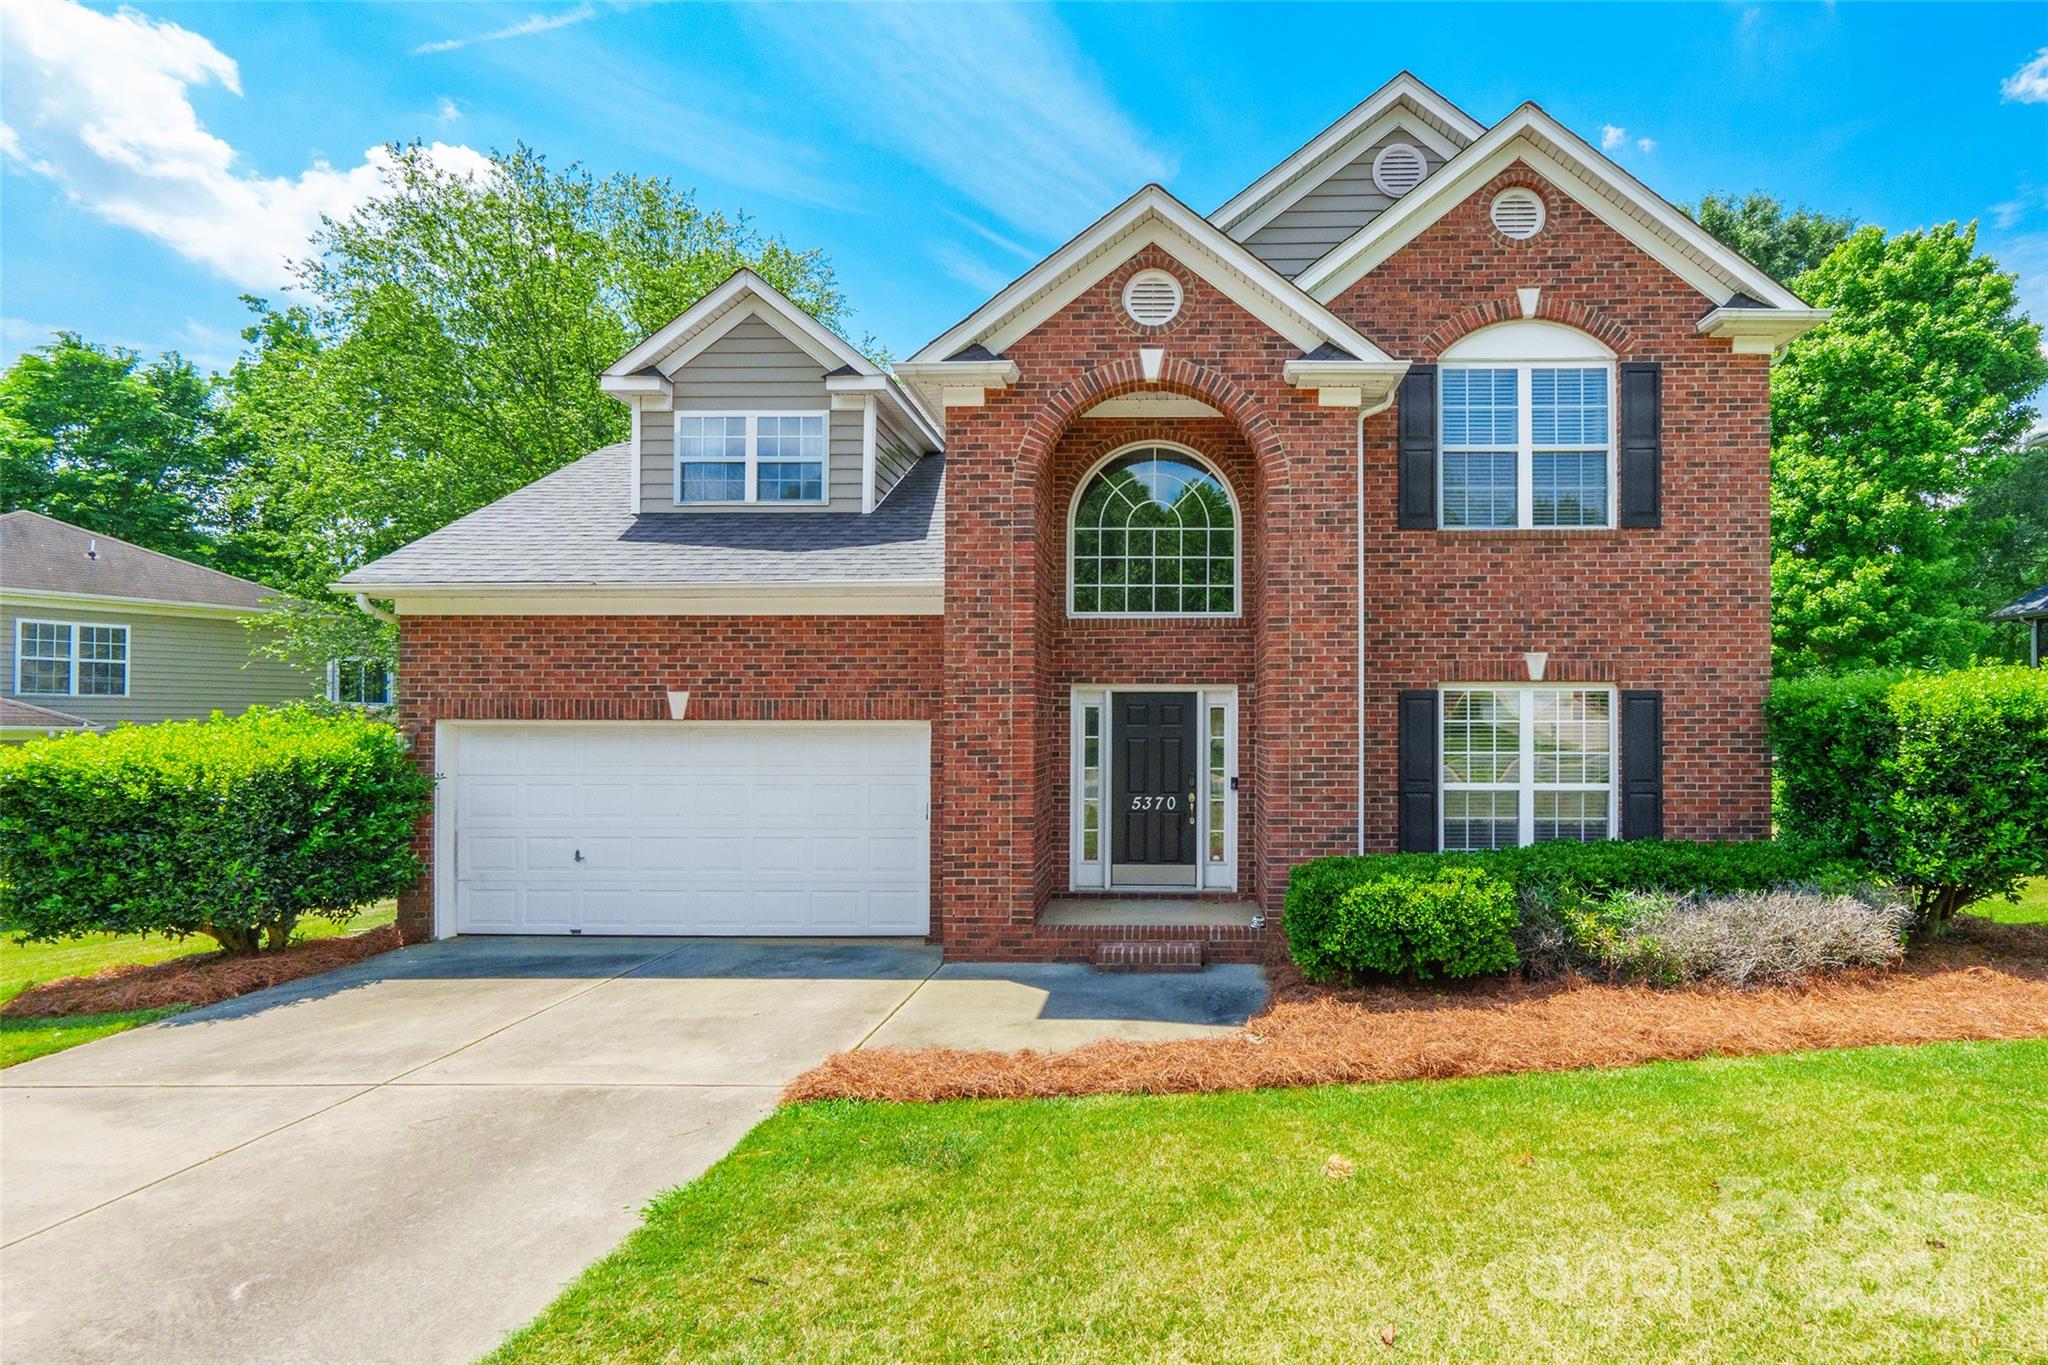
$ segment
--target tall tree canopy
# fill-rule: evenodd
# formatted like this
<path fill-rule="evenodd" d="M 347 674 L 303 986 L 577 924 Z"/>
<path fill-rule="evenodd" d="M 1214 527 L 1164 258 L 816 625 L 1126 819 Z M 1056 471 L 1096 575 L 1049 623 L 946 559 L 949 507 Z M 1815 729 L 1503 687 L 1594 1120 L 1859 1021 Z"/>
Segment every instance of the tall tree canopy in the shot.
<path fill-rule="evenodd" d="M 1738 198 L 1730 194 L 1709 193 L 1686 211 L 1703 227 L 1781 283 L 1789 284 L 1798 276 L 1818 266 L 1848 237 L 1855 225 L 1852 218 L 1830 216 L 1801 206 L 1788 212 L 1781 201 L 1759 190 Z"/>
<path fill-rule="evenodd" d="M 213 395 L 213 382 L 173 351 L 145 364 L 134 351 L 92 344 L 69 332 L 19 357 L 0 379 L 0 508 L 32 510 L 146 547 L 241 572 L 248 566 L 222 538 L 229 529 L 229 486 L 239 467 L 238 447 L 224 433 L 222 408 Z"/>
<path fill-rule="evenodd" d="M 1976 250 L 1976 229 L 1951 225 L 1887 237 L 1878 227 L 1863 228 L 1794 284 L 1803 298 L 1835 310 L 1833 318 L 1793 344 L 1773 374 L 1773 631 L 1780 672 L 1880 664 L 1937 665 L 1963 663 L 1991 642 L 1983 611 L 1993 604 L 1981 579 L 1987 539 L 2005 521 L 1993 514 L 1973 516 L 1971 508 L 2019 467 L 2014 452 L 2035 415 L 2029 401 L 2048 378 L 2039 328 L 2018 311 L 2014 278 Z"/>
<path fill-rule="evenodd" d="M 825 258 L 759 235 L 746 220 L 706 210 L 666 180 L 617 175 L 598 180 L 578 165 L 558 171 L 525 146 L 494 156 L 490 172 L 474 178 L 444 170 L 416 146 L 395 148 L 384 191 L 347 220 L 325 224 L 299 277 L 310 304 L 279 313 L 260 307 L 249 337 L 256 350 L 230 379 L 236 425 L 263 454 L 263 470 L 243 496 L 288 545 L 306 588 L 415 538 L 627 434 L 627 411 L 599 391 L 598 375 L 634 342 L 670 319 L 743 265 L 751 267 L 830 327 L 843 323 L 844 302 Z"/>

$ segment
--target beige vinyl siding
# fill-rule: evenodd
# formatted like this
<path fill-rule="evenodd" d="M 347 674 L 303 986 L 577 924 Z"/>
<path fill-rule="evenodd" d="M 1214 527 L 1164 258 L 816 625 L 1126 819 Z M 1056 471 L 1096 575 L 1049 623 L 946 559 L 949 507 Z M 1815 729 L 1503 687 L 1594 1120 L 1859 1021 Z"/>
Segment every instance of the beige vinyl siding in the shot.
<path fill-rule="evenodd" d="M 1434 174 L 1444 159 L 1417 138 L 1397 129 L 1373 144 L 1268 223 L 1244 239 L 1245 246 L 1283 275 L 1292 279 L 1394 203 L 1372 181 L 1373 158 L 1382 147 L 1394 142 L 1408 142 L 1422 152 L 1429 174 Z"/>
<path fill-rule="evenodd" d="M 202 717 L 217 709 L 237 714 L 256 704 L 279 704 L 321 695 L 326 679 L 251 652 L 256 640 L 237 618 L 152 613 L 130 605 L 102 610 L 72 604 L 59 608 L 8 601 L 0 611 L 0 682 L 7 696 L 103 724 L 125 721 L 145 723 L 177 718 Z M 128 696 L 122 697 L 17 693 L 15 659 L 18 619 L 128 626 Z"/>
<path fill-rule="evenodd" d="M 906 433 L 891 417 L 886 408 L 878 410 L 877 433 L 876 499 L 878 506 L 919 458 L 922 442 Z"/>
<path fill-rule="evenodd" d="M 757 313 L 742 320 L 671 375 L 677 412 L 827 412 L 830 407 L 821 364 Z M 862 464 L 861 413 L 856 411 L 830 411 L 828 426 L 828 503 L 797 506 L 720 507 L 720 511 L 792 512 L 810 510 L 859 511 L 861 504 Z M 674 503 L 674 413 L 642 413 L 640 460 L 642 512 L 680 511 Z"/>

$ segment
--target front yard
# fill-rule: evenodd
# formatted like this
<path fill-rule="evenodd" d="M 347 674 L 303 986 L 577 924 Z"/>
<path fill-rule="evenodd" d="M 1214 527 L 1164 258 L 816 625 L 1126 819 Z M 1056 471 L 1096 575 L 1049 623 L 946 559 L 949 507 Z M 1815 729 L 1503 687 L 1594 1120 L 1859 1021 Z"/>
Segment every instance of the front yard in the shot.
<path fill-rule="evenodd" d="M 701 1180 L 658 1201 L 646 1226 L 493 1358 L 503 1362 L 694 1359 L 1053 1359 L 1662 1358 L 2034 1358 L 2048 1353 L 2038 1254 L 2047 1237 L 2048 1041 L 1872 1049 L 1484 1079 L 1188 1096 L 904 1105 L 837 1101 L 782 1109 Z"/>
<path fill-rule="evenodd" d="M 160 935 L 94 934 L 82 939 L 40 944 L 20 944 L 0 926 L 0 1006 L 30 986 L 66 977 L 87 976 L 115 967 L 142 965 L 218 950 L 216 941 L 198 934 L 180 939 Z M 54 1018 L 0 1018 L 0 1069 L 126 1030 L 178 1012 L 174 1007 Z M 341 924 L 312 916 L 299 923 L 296 938 L 306 940 L 360 933 L 394 921 L 396 902 L 384 902 Z"/>

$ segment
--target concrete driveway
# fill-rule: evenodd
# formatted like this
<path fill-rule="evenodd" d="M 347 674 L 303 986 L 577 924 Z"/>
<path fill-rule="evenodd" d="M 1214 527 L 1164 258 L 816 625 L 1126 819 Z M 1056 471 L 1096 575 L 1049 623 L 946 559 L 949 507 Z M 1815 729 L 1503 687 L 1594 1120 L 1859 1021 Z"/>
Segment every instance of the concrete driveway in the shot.
<path fill-rule="evenodd" d="M 874 1043 L 1062 1047 L 1104 1036 L 1177 1037 L 1235 1026 L 1264 998 L 1256 970 L 1223 968 L 1191 977 L 1099 977 L 1084 967 L 941 967 L 937 948 L 895 941 L 461 939 L 407 949 L 0 1072 L 0 1347 L 6 1361 L 431 1361 L 472 1359 L 533 1316 L 583 1268 L 633 1230 L 648 1199 L 701 1173 L 771 1109 L 784 1083 L 836 1051 Z"/>

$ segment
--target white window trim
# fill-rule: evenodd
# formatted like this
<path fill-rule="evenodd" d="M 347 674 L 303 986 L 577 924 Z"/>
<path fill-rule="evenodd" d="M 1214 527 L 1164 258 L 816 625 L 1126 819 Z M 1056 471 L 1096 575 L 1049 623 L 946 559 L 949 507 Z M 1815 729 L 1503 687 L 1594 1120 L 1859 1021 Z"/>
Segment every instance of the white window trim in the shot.
<path fill-rule="evenodd" d="M 1439 364 L 1437 406 L 1437 526 L 1454 533 L 1498 533 L 1512 531 L 1561 532 L 1612 530 L 1616 528 L 1618 489 L 1618 424 L 1619 420 L 1618 367 L 1614 359 L 1448 359 Z M 1581 370 L 1600 369 L 1606 373 L 1608 421 L 1606 441 L 1606 506 L 1604 519 L 1596 525 L 1536 525 L 1533 520 L 1533 456 L 1537 453 L 1583 451 L 1584 443 L 1535 445 L 1533 439 L 1533 373 L 1540 370 Z M 1453 454 L 1498 452 L 1498 447 L 1480 446 L 1451 449 L 1444 438 L 1444 375 L 1450 371 L 1503 370 L 1517 371 L 1516 522 L 1511 526 L 1450 526 L 1444 519 L 1446 457 Z"/>
<path fill-rule="evenodd" d="M 672 482 L 671 499 L 674 507 L 691 509 L 748 506 L 790 507 L 813 507 L 829 504 L 831 497 L 831 414 L 829 409 L 797 409 L 793 410 L 678 410 L 673 414 L 672 435 Z M 762 501 L 758 496 L 758 426 L 760 418 L 818 418 L 823 422 L 825 450 L 819 461 L 822 467 L 821 496 L 816 499 Z M 744 464 L 745 496 L 740 500 L 688 501 L 683 500 L 683 472 L 684 458 L 680 425 L 685 418 L 725 419 L 740 418 L 745 419 L 745 441 Z"/>
<path fill-rule="evenodd" d="M 1229 620 L 1243 617 L 1243 558 L 1244 524 L 1242 507 L 1228 478 L 1212 459 L 1189 447 L 1169 440 L 1141 440 L 1119 447 L 1095 462 L 1076 483 L 1067 513 L 1065 544 L 1066 608 L 1069 619 L 1098 620 L 1131 619 Z M 1099 473 L 1116 460 L 1137 450 L 1164 449 L 1183 455 L 1211 474 L 1223 489 L 1232 512 L 1232 609 L 1227 612 L 1131 612 L 1081 611 L 1076 608 L 1077 579 L 1074 571 L 1078 510 L 1083 497 Z"/>
<path fill-rule="evenodd" d="M 1171 890 L 1184 893 L 1237 890 L 1239 834 L 1238 780 L 1241 768 L 1239 740 L 1238 688 L 1234 685 L 1191 687 L 1180 684 L 1093 684 L 1073 686 L 1070 696 L 1069 816 L 1070 891 Z M 1165 885 L 1115 883 L 1111 877 L 1112 837 L 1107 808 L 1112 786 L 1114 708 L 1112 702 L 1117 693 L 1158 692 L 1193 694 L 1196 698 L 1198 766 L 1195 884 Z M 1098 858 L 1083 859 L 1083 713 L 1088 706 L 1100 707 L 1101 809 Z M 1211 829 L 1208 808 L 1208 718 L 1211 707 L 1224 708 L 1225 751 L 1224 760 L 1224 862 L 1212 863 L 1206 857 Z"/>
<path fill-rule="evenodd" d="M 131 694 L 133 661 L 132 633 L 128 624 L 96 621 L 78 621 L 23 617 L 16 620 L 13 690 L 17 696 L 58 696 L 115 699 L 125 699 Z M 31 625 L 56 627 L 65 630 L 69 644 L 65 690 L 60 692 L 28 691 L 22 687 L 23 642 L 24 628 Z M 122 689 L 118 692 L 81 693 L 77 691 L 79 657 L 77 632 L 81 629 L 118 630 L 122 639 Z M 57 662 L 38 657 L 37 662 Z"/>
<path fill-rule="evenodd" d="M 1438 850 L 1447 850 L 1448 801 L 1443 798 L 1450 791 L 1506 791 L 1518 793 L 1517 816 L 1517 847 L 1535 843 L 1535 796 L 1538 791 L 1606 791 L 1608 795 L 1608 839 L 1616 838 L 1619 830 L 1620 754 L 1620 712 L 1618 689 L 1610 685 L 1555 683 L 1446 682 L 1438 689 Z M 1535 747 L 1534 700 L 1537 694 L 1546 693 L 1601 693 L 1609 697 L 1609 780 L 1605 783 L 1536 783 L 1535 778 Z M 1510 783 L 1449 782 L 1443 775 L 1449 717 L 1448 695 L 1455 692 L 1512 692 L 1520 695 L 1518 781 Z"/>
<path fill-rule="evenodd" d="M 381 709 L 392 705 L 395 677 L 394 669 L 381 661 L 353 657 L 347 659 L 329 660 L 326 666 L 326 696 L 331 703 L 367 709 Z M 353 701 L 345 702 L 340 698 L 340 666 L 345 663 L 368 664 L 374 662 L 384 672 L 386 700 L 380 703 L 374 703 Z"/>

